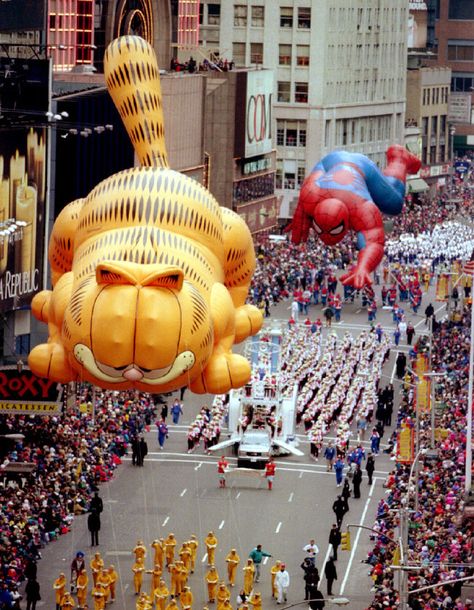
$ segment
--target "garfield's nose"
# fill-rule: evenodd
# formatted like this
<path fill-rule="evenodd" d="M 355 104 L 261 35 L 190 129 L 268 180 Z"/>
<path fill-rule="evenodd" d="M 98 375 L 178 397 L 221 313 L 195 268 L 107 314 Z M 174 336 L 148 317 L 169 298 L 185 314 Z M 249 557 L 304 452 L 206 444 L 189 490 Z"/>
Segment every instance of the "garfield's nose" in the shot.
<path fill-rule="evenodd" d="M 138 381 L 143 378 L 144 374 L 143 373 L 140 369 L 136 368 L 135 365 L 131 365 L 125 372 L 124 370 L 123 377 L 126 379 L 130 381 Z"/>

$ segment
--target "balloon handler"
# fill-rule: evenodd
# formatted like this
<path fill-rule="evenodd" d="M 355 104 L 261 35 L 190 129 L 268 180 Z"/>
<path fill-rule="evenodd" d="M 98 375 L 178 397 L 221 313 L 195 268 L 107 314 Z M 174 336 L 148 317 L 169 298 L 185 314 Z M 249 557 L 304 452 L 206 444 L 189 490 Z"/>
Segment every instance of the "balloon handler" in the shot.
<path fill-rule="evenodd" d="M 370 275 L 378 266 L 383 256 L 385 241 L 382 214 L 397 215 L 401 213 L 405 192 L 406 174 L 416 174 L 421 166 L 421 161 L 402 146 L 394 145 L 387 150 L 387 166 L 382 173 L 371 160 L 362 154 L 343 151 L 332 152 L 323 158 L 314 168 L 302 185 L 296 210 L 292 222 L 287 229 L 292 231 L 292 241 L 297 244 L 308 239 L 311 227 L 326 245 L 332 246 L 340 242 L 349 230 L 355 231 L 357 235 L 358 258 L 356 266 L 340 278 L 342 283 L 360 289 L 372 283 Z"/>

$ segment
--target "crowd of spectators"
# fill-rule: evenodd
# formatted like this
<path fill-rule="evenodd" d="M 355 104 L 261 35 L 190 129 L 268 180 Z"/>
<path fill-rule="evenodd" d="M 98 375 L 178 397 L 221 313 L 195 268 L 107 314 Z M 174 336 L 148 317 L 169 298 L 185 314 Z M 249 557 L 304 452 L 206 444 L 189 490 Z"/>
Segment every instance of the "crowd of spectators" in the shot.
<path fill-rule="evenodd" d="M 410 466 L 398 463 L 386 481 L 387 497 L 380 502 L 375 527 L 378 532 L 374 537 L 375 545 L 367 557 L 376 598 L 368 609 L 375 610 L 398 607 L 398 595 L 394 572 L 390 566 L 397 561 L 395 550 L 398 546 L 389 539 L 399 540 L 397 531 L 401 513 L 398 509 L 406 507 L 410 509 L 409 515 L 407 563 L 417 568 L 408 573 L 408 589 L 412 590 L 439 583 L 438 587 L 410 596 L 409 603 L 414 610 L 424 610 L 441 608 L 467 610 L 471 607 L 468 601 L 461 601 L 462 582 L 442 584 L 472 574 L 473 546 L 474 542 L 472 521 L 463 520 L 467 394 L 469 366 L 469 346 L 470 308 L 466 307 L 456 321 L 448 320 L 437 324 L 434 332 L 432 361 L 435 371 L 447 374 L 437 380 L 436 397 L 442 407 L 436 423 L 437 430 L 436 453 L 420 453 L 419 478 L 413 482 L 409 481 Z M 413 426 L 415 421 L 414 391 L 411 384 L 417 383 L 413 375 L 408 375 L 398 416 L 398 424 Z M 430 415 L 421 416 L 420 429 L 420 447 L 430 447 Z M 415 502 L 416 491 L 418 495 L 418 511 Z"/>

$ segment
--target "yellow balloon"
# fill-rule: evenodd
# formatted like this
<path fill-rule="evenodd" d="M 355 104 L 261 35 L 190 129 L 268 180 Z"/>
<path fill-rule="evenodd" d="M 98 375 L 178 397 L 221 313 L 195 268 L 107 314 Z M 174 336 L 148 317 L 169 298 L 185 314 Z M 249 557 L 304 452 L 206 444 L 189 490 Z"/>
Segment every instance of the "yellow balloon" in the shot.
<path fill-rule="evenodd" d="M 48 249 L 54 290 L 40 292 L 33 300 L 32 311 L 38 319 L 48 323 L 50 339 L 32 350 L 28 359 L 30 367 L 37 375 L 62 382 L 84 379 L 100 387 L 119 390 L 133 388 L 154 393 L 167 392 L 186 386 L 196 393 L 222 393 L 246 384 L 250 377 L 250 365 L 246 359 L 232 352 L 233 345 L 261 330 L 262 316 L 258 309 L 245 303 L 255 266 L 255 256 L 251 235 L 244 221 L 233 211 L 219 206 L 213 196 L 199 183 L 167 167 L 158 65 L 152 47 L 139 37 L 125 36 L 110 43 L 105 58 L 105 76 L 109 91 L 120 113 L 142 166 L 118 173 L 101 182 L 85 199 L 75 201 L 66 206 L 55 221 Z"/>

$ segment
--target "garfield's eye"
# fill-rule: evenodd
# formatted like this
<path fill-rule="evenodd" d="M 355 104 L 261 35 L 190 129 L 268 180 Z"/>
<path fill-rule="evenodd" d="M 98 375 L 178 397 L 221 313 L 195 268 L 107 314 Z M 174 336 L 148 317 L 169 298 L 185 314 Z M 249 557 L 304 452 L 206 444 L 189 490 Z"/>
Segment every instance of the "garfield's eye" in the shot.
<path fill-rule="evenodd" d="M 127 364 L 126 366 L 118 367 L 110 367 L 117 371 L 123 371 L 127 368 Z"/>
<path fill-rule="evenodd" d="M 323 231 L 314 220 L 313 222 L 313 226 L 315 230 L 318 234 L 322 234 L 323 232 Z"/>
<path fill-rule="evenodd" d="M 341 233 L 344 229 L 344 222 L 341 222 L 340 224 L 333 229 L 328 232 L 332 235 L 337 235 Z"/>

